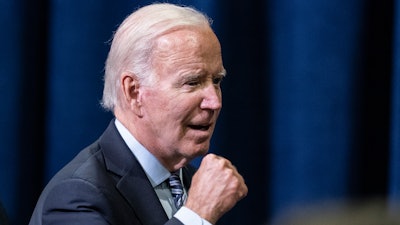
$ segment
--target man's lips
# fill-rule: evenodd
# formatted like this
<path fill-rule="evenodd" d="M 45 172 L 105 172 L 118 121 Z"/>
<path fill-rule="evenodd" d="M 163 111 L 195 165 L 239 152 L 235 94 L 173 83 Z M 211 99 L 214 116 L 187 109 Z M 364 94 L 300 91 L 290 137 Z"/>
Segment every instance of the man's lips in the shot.
<path fill-rule="evenodd" d="M 196 130 L 207 131 L 211 126 L 211 124 L 197 125 L 191 124 L 193 125 L 189 125 L 189 128 Z"/>

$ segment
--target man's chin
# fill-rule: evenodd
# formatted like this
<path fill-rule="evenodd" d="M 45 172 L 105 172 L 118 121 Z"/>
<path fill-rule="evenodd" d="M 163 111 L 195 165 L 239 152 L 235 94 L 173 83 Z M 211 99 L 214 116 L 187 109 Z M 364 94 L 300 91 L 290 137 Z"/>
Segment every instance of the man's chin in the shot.
<path fill-rule="evenodd" d="M 191 156 L 192 158 L 201 157 L 207 154 L 209 149 L 209 145 L 204 145 L 206 146 L 200 146 L 202 147 L 197 146 L 193 148 L 192 149 L 192 150 L 195 149 L 195 151 L 192 151 L 192 156 Z"/>

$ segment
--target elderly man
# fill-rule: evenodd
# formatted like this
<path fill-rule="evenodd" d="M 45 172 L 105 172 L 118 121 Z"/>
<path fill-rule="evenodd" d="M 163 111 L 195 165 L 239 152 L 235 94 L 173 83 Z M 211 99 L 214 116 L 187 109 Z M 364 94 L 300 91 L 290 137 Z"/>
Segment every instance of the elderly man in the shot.
<path fill-rule="evenodd" d="M 242 177 L 228 160 L 213 154 L 207 154 L 211 138 L 222 104 L 220 84 L 226 73 L 222 61 L 220 43 L 210 27 L 209 19 L 201 13 L 191 8 L 164 3 L 159 3 L 143 7 L 131 14 L 120 26 L 114 36 L 110 51 L 106 62 L 103 106 L 114 113 L 115 118 L 97 141 L 83 150 L 52 179 L 42 193 L 30 221 L 30 225 L 53 224 L 91 224 L 137 225 L 180 224 L 214 224 L 241 199 L 247 194 L 247 187 Z M 197 171 L 188 163 L 196 157 L 205 155 Z"/>

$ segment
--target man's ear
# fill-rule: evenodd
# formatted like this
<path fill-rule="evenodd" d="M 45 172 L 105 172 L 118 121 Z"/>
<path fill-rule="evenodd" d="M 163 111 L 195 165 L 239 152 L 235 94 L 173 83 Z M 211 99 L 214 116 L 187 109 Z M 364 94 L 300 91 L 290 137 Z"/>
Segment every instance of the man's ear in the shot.
<path fill-rule="evenodd" d="M 140 86 L 139 82 L 137 78 L 134 74 L 126 72 L 125 71 L 122 75 L 121 80 L 121 85 L 123 93 L 124 100 L 127 106 L 131 110 L 136 114 L 139 116 L 143 116 L 141 114 L 141 103 Z"/>

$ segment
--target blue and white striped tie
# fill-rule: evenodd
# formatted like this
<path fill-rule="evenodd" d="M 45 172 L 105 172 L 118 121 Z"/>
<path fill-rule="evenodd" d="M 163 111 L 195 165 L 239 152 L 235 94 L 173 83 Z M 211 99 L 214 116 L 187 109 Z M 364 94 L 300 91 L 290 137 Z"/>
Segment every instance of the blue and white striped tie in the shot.
<path fill-rule="evenodd" d="M 177 210 L 178 209 L 183 205 L 183 195 L 184 193 L 180 178 L 178 174 L 177 173 L 179 172 L 173 172 L 169 178 L 169 182 L 171 193 Z"/>

